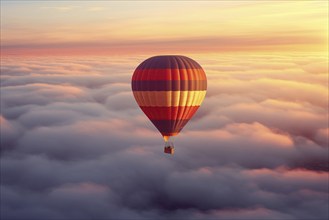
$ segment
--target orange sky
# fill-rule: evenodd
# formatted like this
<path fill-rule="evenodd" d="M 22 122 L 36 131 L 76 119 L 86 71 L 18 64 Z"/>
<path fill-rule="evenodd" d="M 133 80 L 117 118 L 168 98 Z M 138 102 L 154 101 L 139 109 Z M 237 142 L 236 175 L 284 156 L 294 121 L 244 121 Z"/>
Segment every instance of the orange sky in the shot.
<path fill-rule="evenodd" d="M 148 1 L 85 1 L 81 2 L 67 1 L 20 1 L 1 1 L 1 49 L 4 54 L 66 55 L 111 54 L 150 53 L 154 54 L 167 53 L 181 53 L 228 52 L 234 51 L 245 52 L 265 51 L 270 52 L 326 52 L 328 48 L 328 1 L 322 1 L 189 1 L 158 1 L 154 2 Z"/>

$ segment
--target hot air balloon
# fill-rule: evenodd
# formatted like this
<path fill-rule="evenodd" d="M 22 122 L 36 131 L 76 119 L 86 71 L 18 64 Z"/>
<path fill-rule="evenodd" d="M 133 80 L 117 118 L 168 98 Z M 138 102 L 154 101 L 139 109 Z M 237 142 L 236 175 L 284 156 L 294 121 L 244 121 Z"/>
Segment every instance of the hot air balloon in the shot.
<path fill-rule="evenodd" d="M 195 61 L 185 56 L 171 55 L 155 56 L 147 59 L 140 64 L 135 70 L 132 77 L 132 88 L 133 94 L 140 108 L 156 127 L 162 135 L 165 142 L 165 153 L 173 154 L 174 150 L 174 145 L 170 138 L 178 134 L 193 116 L 200 106 L 206 94 L 207 84 L 207 79 L 204 71 L 200 65 Z"/>

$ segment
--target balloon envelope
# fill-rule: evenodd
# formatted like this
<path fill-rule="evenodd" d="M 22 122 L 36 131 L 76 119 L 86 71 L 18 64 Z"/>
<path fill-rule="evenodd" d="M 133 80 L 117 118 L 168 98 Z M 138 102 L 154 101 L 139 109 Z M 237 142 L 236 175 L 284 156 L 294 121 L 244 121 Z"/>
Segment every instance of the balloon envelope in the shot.
<path fill-rule="evenodd" d="M 169 55 L 167 56 L 158 56 L 152 57 L 142 62 L 136 69 L 132 77 L 132 88 L 135 99 L 142 110 L 160 132 L 166 141 L 171 136 L 177 135 L 196 112 L 201 104 L 206 94 L 207 85 L 207 81 L 205 73 L 201 66 L 196 61 L 184 56 Z"/>

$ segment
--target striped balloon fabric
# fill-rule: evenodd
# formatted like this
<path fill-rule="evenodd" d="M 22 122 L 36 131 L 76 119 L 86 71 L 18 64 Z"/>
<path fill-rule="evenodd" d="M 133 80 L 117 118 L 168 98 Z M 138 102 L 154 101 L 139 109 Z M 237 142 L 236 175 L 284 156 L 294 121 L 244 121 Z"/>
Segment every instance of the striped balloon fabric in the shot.
<path fill-rule="evenodd" d="M 132 88 L 134 96 L 139 106 L 163 136 L 166 141 L 171 136 L 177 135 L 196 112 L 201 104 L 205 96 L 207 87 L 207 81 L 205 73 L 201 66 L 193 60 L 184 56 L 171 56 L 158 56 L 152 57 L 142 62 L 135 70 L 132 79 Z"/>

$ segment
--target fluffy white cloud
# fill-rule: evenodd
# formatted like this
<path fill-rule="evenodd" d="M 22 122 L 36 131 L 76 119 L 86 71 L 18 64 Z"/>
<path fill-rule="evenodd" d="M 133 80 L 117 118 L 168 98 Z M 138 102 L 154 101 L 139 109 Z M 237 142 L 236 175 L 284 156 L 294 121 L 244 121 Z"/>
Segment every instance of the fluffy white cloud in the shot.
<path fill-rule="evenodd" d="M 146 57 L 86 58 L 3 58 L 1 84 L 1 218 L 6 219 L 209 219 L 327 219 L 328 171 L 328 141 L 327 108 L 328 100 L 326 84 L 326 62 L 322 57 L 284 56 L 270 56 L 216 55 L 209 57 L 194 55 L 206 71 L 208 78 L 208 92 L 205 101 L 195 116 L 175 139 L 175 156 L 164 155 L 162 137 L 138 107 L 131 92 L 130 81 L 135 67 Z"/>

